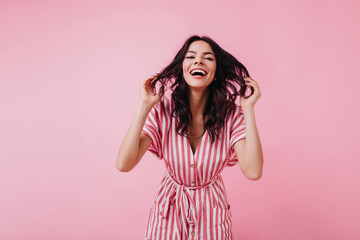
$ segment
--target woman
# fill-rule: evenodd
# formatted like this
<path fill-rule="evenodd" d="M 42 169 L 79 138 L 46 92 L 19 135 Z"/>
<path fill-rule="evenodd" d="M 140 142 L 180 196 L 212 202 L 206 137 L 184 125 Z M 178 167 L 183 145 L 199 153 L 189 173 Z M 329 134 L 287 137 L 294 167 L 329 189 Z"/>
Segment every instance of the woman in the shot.
<path fill-rule="evenodd" d="M 166 170 L 150 212 L 144 239 L 232 239 L 232 219 L 225 189 L 220 173 L 227 166 L 233 166 L 238 163 L 243 174 L 249 179 L 256 180 L 262 176 L 263 156 L 255 121 L 254 104 L 260 96 L 259 85 L 249 75 L 245 67 L 210 38 L 206 37 L 192 36 L 184 44 L 170 65 L 154 76 L 145 80 L 141 90 L 141 104 L 119 150 L 116 167 L 123 172 L 129 171 L 137 165 L 147 149 L 165 162 Z M 163 97 L 165 89 L 171 81 L 172 97 Z M 248 85 L 251 89 L 251 95 L 246 97 L 245 92 Z M 160 91 L 155 92 L 156 82 L 161 85 Z M 240 106 L 235 104 L 235 100 L 240 94 Z"/>

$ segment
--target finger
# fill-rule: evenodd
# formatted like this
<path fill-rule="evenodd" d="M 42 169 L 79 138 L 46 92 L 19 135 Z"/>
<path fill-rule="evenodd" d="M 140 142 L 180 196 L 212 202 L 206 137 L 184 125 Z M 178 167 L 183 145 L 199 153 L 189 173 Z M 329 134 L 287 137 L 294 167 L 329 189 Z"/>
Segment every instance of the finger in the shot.
<path fill-rule="evenodd" d="M 146 79 L 143 83 L 144 86 L 147 86 L 149 83 L 150 79 L 148 79 L 150 78 Z"/>
<path fill-rule="evenodd" d="M 249 83 L 248 81 L 247 86 L 258 87 L 257 84 L 250 82 Z"/>
<path fill-rule="evenodd" d="M 151 80 L 155 80 L 159 75 L 160 74 L 155 74 L 154 75 L 153 74 L 151 78 L 153 79 Z"/>
<path fill-rule="evenodd" d="M 148 84 L 150 84 L 158 77 L 155 76 L 153 76 L 151 77 L 146 80 Z"/>
<path fill-rule="evenodd" d="M 248 84 L 254 83 L 249 80 L 250 79 L 245 79 L 245 83 Z"/>
<path fill-rule="evenodd" d="M 155 87 L 152 86 L 151 81 L 149 78 L 144 85 L 144 87 L 148 93 L 153 93 L 155 96 Z"/>
<path fill-rule="evenodd" d="M 148 78 L 147 77 L 146 81 L 152 81 L 155 77 L 156 76 L 152 76 Z"/>
<path fill-rule="evenodd" d="M 151 85 L 154 86 L 155 86 L 154 82 L 156 81 L 158 74 L 156 75 L 155 76 L 151 78 Z"/>
<path fill-rule="evenodd" d="M 254 83 L 249 82 L 247 83 L 246 84 L 247 87 L 251 87 L 255 89 L 256 88 L 258 88 L 256 84 Z"/>
<path fill-rule="evenodd" d="M 151 80 L 151 84 L 155 83 L 153 82 L 156 81 L 156 78 L 154 78 Z"/>
<path fill-rule="evenodd" d="M 259 87 L 258 83 L 256 81 L 252 80 L 249 80 L 247 79 L 245 80 L 246 84 L 251 84 L 249 83 L 254 84 L 258 87 Z"/>
<path fill-rule="evenodd" d="M 154 74 L 156 75 L 153 75 L 150 77 L 145 80 L 147 81 L 151 81 L 155 79 L 156 79 L 159 74 Z"/>
<path fill-rule="evenodd" d="M 247 81 L 251 81 L 257 83 L 256 81 L 249 77 L 245 77 L 244 80 Z"/>
<path fill-rule="evenodd" d="M 144 83 L 144 87 L 150 87 L 151 85 L 151 78 L 147 79 L 146 79 Z"/>

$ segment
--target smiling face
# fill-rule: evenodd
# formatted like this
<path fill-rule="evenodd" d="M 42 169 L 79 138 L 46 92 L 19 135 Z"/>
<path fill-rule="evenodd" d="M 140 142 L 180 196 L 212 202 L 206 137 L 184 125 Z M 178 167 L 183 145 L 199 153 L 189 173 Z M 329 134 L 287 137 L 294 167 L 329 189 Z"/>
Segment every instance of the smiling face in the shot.
<path fill-rule="evenodd" d="M 192 42 L 186 54 L 182 65 L 183 69 L 183 75 L 186 82 L 190 87 L 196 89 L 200 90 L 201 89 L 206 89 L 210 85 L 214 78 L 216 70 L 216 62 L 215 55 L 211 47 L 207 42 L 200 40 Z M 194 71 L 194 69 L 198 69 L 198 71 Z M 205 73 L 204 77 L 202 75 Z"/>

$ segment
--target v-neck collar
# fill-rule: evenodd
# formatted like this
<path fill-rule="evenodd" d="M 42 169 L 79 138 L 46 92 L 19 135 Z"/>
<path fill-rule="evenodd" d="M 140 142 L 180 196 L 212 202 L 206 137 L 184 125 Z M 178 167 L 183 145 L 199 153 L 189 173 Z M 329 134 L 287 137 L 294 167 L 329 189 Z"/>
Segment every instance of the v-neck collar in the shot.
<path fill-rule="evenodd" d="M 191 145 L 188 138 L 184 136 L 182 137 L 184 137 L 190 152 L 192 153 L 190 154 L 192 158 L 195 158 L 199 148 L 201 147 L 203 140 L 204 139 L 206 134 L 207 134 L 207 130 L 205 130 L 204 134 L 202 136 L 200 141 L 195 149 L 195 152 L 193 152 Z M 171 110 L 173 110 L 175 103 L 172 98 L 171 96 L 170 98 L 168 98 L 170 103 L 172 107 Z"/>
<path fill-rule="evenodd" d="M 201 138 L 199 143 L 198 144 L 195 149 L 195 152 L 193 152 L 191 145 L 188 138 L 186 137 L 185 136 L 187 144 L 192 156 L 195 157 L 196 157 L 196 155 L 198 151 L 199 147 L 200 148 L 204 138 L 205 138 L 205 136 L 207 133 L 206 129 L 205 131 Z"/>

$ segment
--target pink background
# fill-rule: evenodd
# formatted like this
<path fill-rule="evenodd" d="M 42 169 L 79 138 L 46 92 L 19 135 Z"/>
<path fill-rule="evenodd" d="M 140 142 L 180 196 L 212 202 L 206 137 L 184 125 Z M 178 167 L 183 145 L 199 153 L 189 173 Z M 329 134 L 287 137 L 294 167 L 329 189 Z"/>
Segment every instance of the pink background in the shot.
<path fill-rule="evenodd" d="M 237 166 L 225 169 L 223 176 L 232 210 L 234 239 L 251 240 L 360 239 L 359 142 L 359 66 L 360 18 L 358 12 L 360 5 L 357 1 L 208 1 L 66 1 L 0 1 L 0 161 L 0 239 L 88 239 L 143 239 L 148 214 L 164 170 L 164 165 L 150 153 L 146 153 L 141 162 L 130 173 L 121 173 L 116 169 L 115 164 L 118 149 L 134 116 L 140 97 L 140 85 L 147 78 L 169 64 L 186 39 L 193 34 L 208 35 L 246 66 L 254 80 L 259 83 L 262 96 L 255 106 L 256 119 L 264 154 L 264 170 L 262 179 L 253 182 L 244 177 Z"/>

